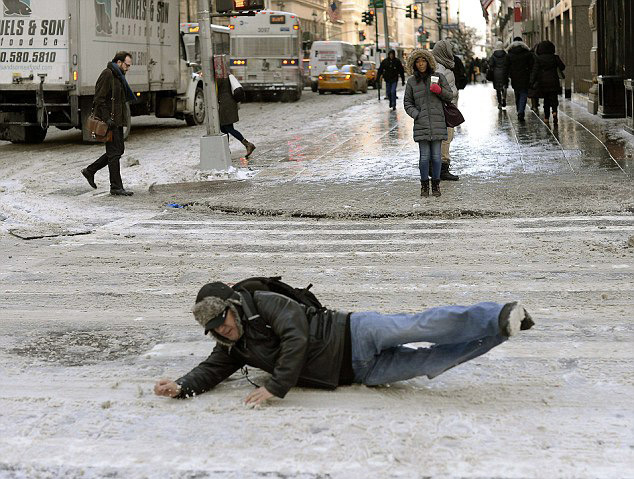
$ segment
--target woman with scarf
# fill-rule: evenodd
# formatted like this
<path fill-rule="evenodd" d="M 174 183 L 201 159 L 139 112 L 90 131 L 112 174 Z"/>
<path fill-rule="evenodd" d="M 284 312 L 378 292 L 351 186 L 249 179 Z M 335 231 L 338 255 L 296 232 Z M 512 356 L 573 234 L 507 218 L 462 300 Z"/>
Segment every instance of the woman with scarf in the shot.
<path fill-rule="evenodd" d="M 405 112 L 414 119 L 414 141 L 418 142 L 420 155 L 419 162 L 421 189 L 421 197 L 429 197 L 429 165 L 431 159 L 432 169 L 432 196 L 440 196 L 441 142 L 448 139 L 443 103 L 453 101 L 454 94 L 445 76 L 437 72 L 437 64 L 432 53 L 428 50 L 418 49 L 413 51 L 407 59 L 407 71 L 413 75 L 407 80 L 404 101 Z"/>
<path fill-rule="evenodd" d="M 128 84 L 125 76 L 132 65 L 132 58 L 130 53 L 122 51 L 117 53 L 112 60 L 101 73 L 96 83 L 93 104 L 93 111 L 96 117 L 107 123 L 109 128 L 112 132 L 112 141 L 105 143 L 106 152 L 93 163 L 81 171 L 92 188 L 97 188 L 94 178 L 95 173 L 107 165 L 109 169 L 110 189 L 110 194 L 114 196 L 131 196 L 134 192 L 124 189 L 120 173 L 120 165 L 119 161 L 124 151 L 124 141 L 123 128 L 126 123 L 126 111 L 125 102 L 134 102 L 135 96 Z"/>
<path fill-rule="evenodd" d="M 450 86 L 453 96 L 451 103 L 457 106 L 459 94 L 455 79 L 455 75 L 453 71 L 455 63 L 452 46 L 448 40 L 440 40 L 435 45 L 432 51 L 434 57 L 437 63 L 436 72 L 442 74 L 447 80 Z M 449 172 L 450 160 L 450 145 L 454 135 L 454 128 L 448 127 L 447 130 L 448 136 L 447 140 L 443 140 L 441 146 L 441 170 L 440 179 L 445 180 L 458 181 L 459 177 Z"/>

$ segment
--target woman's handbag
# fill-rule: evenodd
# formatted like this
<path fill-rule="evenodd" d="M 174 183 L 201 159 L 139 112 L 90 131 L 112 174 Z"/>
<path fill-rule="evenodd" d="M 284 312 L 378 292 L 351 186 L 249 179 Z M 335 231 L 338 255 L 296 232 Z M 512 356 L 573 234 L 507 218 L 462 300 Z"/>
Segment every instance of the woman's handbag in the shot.
<path fill-rule="evenodd" d="M 87 120 L 86 127 L 90 132 L 92 141 L 103 142 L 111 142 L 113 134 L 111 129 L 110 131 L 107 123 L 94 115 L 94 103 L 90 115 Z M 112 101 L 111 114 L 111 120 L 114 121 L 114 77 L 113 75 L 111 99 Z"/>
<path fill-rule="evenodd" d="M 443 105 L 444 112 L 446 124 L 447 127 L 453 128 L 463 123 L 465 120 L 462 114 L 458 108 L 453 103 L 449 102 L 445 102 Z"/>
<path fill-rule="evenodd" d="M 246 96 L 243 88 L 241 84 L 233 74 L 230 74 L 229 77 L 231 91 L 233 99 L 237 102 L 243 102 Z"/>

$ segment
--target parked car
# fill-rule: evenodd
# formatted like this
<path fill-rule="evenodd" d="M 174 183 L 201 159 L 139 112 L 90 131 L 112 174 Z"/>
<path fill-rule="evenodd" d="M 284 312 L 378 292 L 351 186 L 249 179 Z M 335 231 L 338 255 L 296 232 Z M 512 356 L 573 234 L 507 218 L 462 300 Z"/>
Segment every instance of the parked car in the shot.
<path fill-rule="evenodd" d="M 364 61 L 361 67 L 361 73 L 365 74 L 368 82 L 368 86 L 371 86 L 376 89 L 377 87 L 377 72 L 376 63 L 371 61 Z"/>
<path fill-rule="evenodd" d="M 335 65 L 329 65 L 323 73 L 318 76 L 318 88 L 319 94 L 323 94 L 327 91 L 336 92 L 348 92 L 353 95 L 357 90 L 366 93 L 368 89 L 368 82 L 366 77 L 357 66 L 348 64 L 340 68 Z"/>

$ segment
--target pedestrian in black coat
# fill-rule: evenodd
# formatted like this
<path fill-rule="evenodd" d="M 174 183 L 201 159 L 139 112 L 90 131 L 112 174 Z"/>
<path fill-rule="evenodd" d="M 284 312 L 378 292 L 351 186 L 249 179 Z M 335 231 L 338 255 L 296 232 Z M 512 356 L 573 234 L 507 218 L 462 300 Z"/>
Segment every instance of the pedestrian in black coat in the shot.
<path fill-rule="evenodd" d="M 530 77 L 534 61 L 534 56 L 529 47 L 522 41 L 521 37 L 515 37 L 508 50 L 507 61 L 507 69 L 511 81 L 511 85 L 514 90 L 516 106 L 519 120 L 524 122 L 525 116 L 525 109 L 527 101 L 530 81 Z"/>
<path fill-rule="evenodd" d="M 397 100 L 396 90 L 399 77 L 400 75 L 403 86 L 405 83 L 404 68 L 400 60 L 396 57 L 396 53 L 394 50 L 390 50 L 387 57 L 381 63 L 377 72 L 377 76 L 379 84 L 380 85 L 381 78 L 385 80 L 386 86 L 386 93 L 389 100 L 389 106 L 392 110 L 396 110 L 396 98 Z"/>
<path fill-rule="evenodd" d="M 533 66 L 530 81 L 531 87 L 535 92 L 535 96 L 539 98 L 544 98 L 544 118 L 547 123 L 549 120 L 551 108 L 552 110 L 554 123 L 558 123 L 558 116 L 557 112 L 558 104 L 558 96 L 562 91 L 560 83 L 565 66 L 559 56 L 555 54 L 555 45 L 551 42 L 546 40 L 538 44 L 536 51 L 537 55 Z"/>
<path fill-rule="evenodd" d="M 231 83 L 231 75 L 227 78 L 217 78 L 216 83 L 218 94 L 219 120 L 221 132 L 228 135 L 230 134 L 244 145 L 247 151 L 245 157 L 248 158 L 256 147 L 251 143 L 234 127 L 234 123 L 239 122 L 238 107 L 238 103 L 236 100 L 236 91 L 233 91 Z M 237 78 L 233 81 L 238 85 Z M 241 85 L 237 89 L 242 90 Z"/>
<path fill-rule="evenodd" d="M 489 61 L 489 67 L 491 71 L 488 78 L 492 78 L 493 84 L 496 91 L 498 105 L 498 109 L 506 108 L 506 100 L 508 84 L 507 57 L 507 54 L 501 41 L 498 41 L 492 56 Z"/>
<path fill-rule="evenodd" d="M 126 123 L 126 102 L 134 101 L 135 97 L 125 78 L 126 74 L 132 66 L 132 58 L 129 52 L 117 52 L 112 61 L 108 63 L 96 82 L 93 103 L 93 112 L 95 116 L 108 124 L 108 128 L 112 133 L 112 140 L 105 143 L 106 152 L 81 172 L 92 188 L 97 188 L 94 178 L 96 173 L 101 169 L 108 165 L 110 184 L 110 194 L 116 196 L 131 196 L 134 192 L 124 189 L 120 172 L 120 159 L 124 152 L 124 136 L 123 129 Z"/>

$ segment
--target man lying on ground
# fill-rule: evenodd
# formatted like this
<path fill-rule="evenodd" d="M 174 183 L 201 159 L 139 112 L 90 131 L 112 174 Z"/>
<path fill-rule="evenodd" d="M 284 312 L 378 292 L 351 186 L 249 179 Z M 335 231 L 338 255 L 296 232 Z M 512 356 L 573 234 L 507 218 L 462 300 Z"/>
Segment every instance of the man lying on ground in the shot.
<path fill-rule="evenodd" d="M 338 386 L 358 383 L 372 386 L 424 376 L 431 379 L 453 367 L 483 354 L 522 330 L 529 329 L 535 324 L 522 305 L 516 302 L 503 304 L 484 302 L 469 306 L 443 306 L 416 313 L 383 314 L 375 312 L 350 313 L 304 306 L 283 295 L 266 291 L 236 291 L 222 282 L 208 283 L 199 291 L 193 311 L 196 321 L 216 338 L 216 345 L 209 357 L 177 381 L 161 379 L 154 386 L 155 395 L 177 398 L 191 397 L 208 391 L 244 366 L 251 366 L 272 374 L 265 383 L 246 396 L 245 404 L 258 405 L 274 396 L 282 399 L 293 386 L 333 389 Z M 434 343 L 432 347 L 414 348 L 403 345 L 418 342 Z"/>

